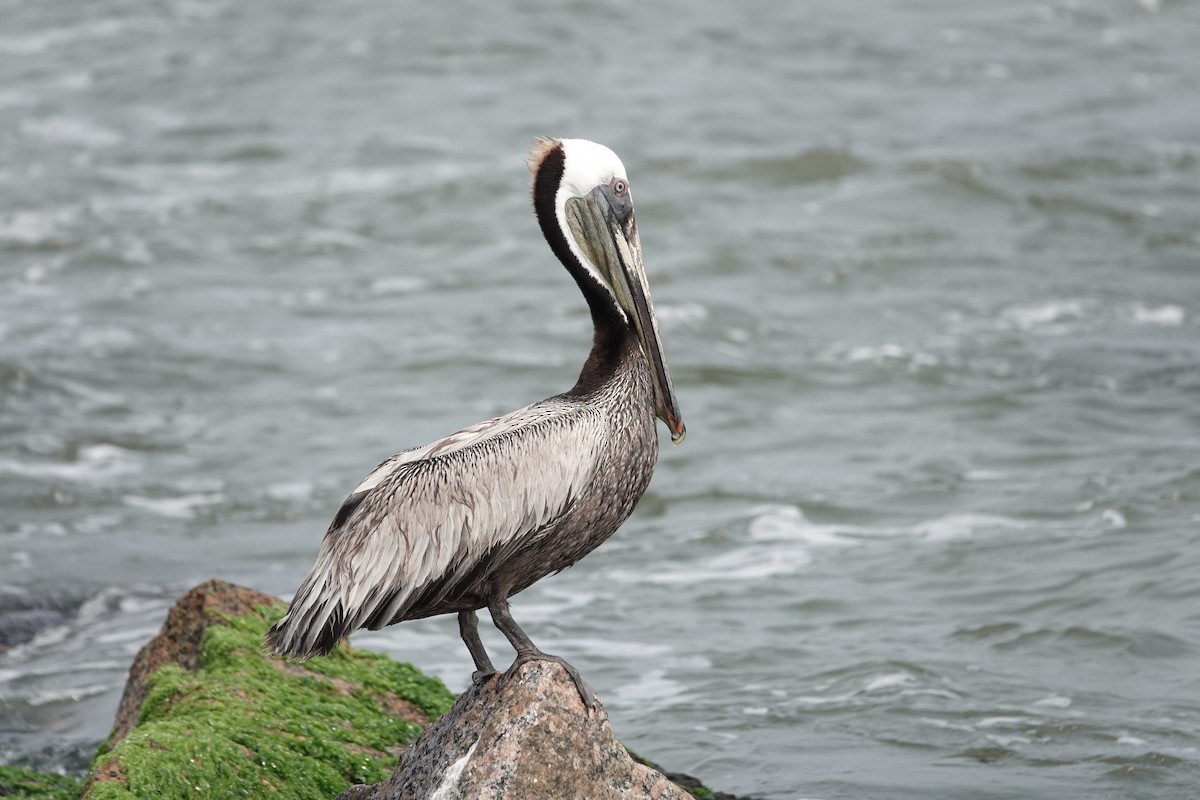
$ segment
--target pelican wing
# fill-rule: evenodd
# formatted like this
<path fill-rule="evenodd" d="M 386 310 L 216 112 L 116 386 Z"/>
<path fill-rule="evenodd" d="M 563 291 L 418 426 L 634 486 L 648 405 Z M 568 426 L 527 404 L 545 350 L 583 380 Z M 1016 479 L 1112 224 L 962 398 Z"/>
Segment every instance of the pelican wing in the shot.
<path fill-rule="evenodd" d="M 384 461 L 359 484 L 342 506 L 326 534 L 317 560 L 294 597 L 289 613 L 268 633 L 268 647 L 277 654 L 286 653 L 302 657 L 329 652 L 341 637 L 360 627 L 378 628 L 437 604 L 469 576 L 478 577 L 499 551 L 516 549 L 544 533 L 571 508 L 591 481 L 608 432 L 600 415 L 584 406 L 557 400 L 541 403 L 467 428 L 422 448 L 402 452 Z"/>

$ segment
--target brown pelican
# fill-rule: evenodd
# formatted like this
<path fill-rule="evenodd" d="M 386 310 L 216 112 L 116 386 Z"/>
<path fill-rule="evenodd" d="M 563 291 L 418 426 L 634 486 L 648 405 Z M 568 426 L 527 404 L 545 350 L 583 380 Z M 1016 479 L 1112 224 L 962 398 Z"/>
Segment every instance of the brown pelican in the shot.
<path fill-rule="evenodd" d="M 518 654 L 510 670 L 531 659 L 561 662 L 573 678 L 586 705 L 593 706 L 592 694 L 574 667 L 539 650 L 511 616 L 508 599 L 548 574 L 566 569 L 606 540 L 629 515 L 650 481 L 658 450 L 655 417 L 664 421 L 676 443 L 684 434 L 648 287 L 626 170 L 609 148 L 583 139 L 538 139 L 530 155 L 534 212 L 549 246 L 576 281 L 589 306 L 594 326 L 594 344 L 574 387 L 567 392 L 464 429 L 425 446 L 397 453 L 377 466 L 347 497 L 328 528 L 315 562 L 295 594 L 287 613 L 266 635 L 270 653 L 300 658 L 329 653 L 341 638 L 358 628 L 378 629 L 397 622 L 457 612 L 460 633 L 475 663 L 474 681 L 480 682 L 496 672 L 478 634 L 476 611 L 485 607 Z"/>

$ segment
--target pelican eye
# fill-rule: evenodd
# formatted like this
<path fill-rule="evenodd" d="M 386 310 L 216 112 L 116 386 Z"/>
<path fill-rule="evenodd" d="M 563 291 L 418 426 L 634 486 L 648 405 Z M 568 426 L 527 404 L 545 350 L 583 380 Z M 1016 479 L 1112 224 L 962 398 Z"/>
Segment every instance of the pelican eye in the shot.
<path fill-rule="evenodd" d="M 618 178 L 613 180 L 612 184 L 612 188 L 615 194 L 619 196 L 623 196 L 627 192 L 628 186 L 625 180 Z"/>

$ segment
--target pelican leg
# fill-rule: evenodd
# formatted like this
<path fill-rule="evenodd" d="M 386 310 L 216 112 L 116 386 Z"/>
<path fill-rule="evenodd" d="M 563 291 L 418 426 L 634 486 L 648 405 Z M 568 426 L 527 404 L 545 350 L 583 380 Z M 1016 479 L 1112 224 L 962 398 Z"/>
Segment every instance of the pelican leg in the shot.
<path fill-rule="evenodd" d="M 517 652 L 517 657 L 505 674 L 505 679 L 514 674 L 521 665 L 529 661 L 538 660 L 555 662 L 563 666 L 573 680 L 585 706 L 590 709 L 595 707 L 594 691 L 584 680 L 576 668 L 561 657 L 546 654 L 536 647 L 530 639 L 511 616 L 507 599 L 502 596 L 489 601 L 488 608 L 494 623 L 510 642 Z"/>
<path fill-rule="evenodd" d="M 475 610 L 460 612 L 458 616 L 460 634 L 470 653 L 474 662 L 476 669 L 472 676 L 474 684 L 481 684 L 497 672 L 484 647 L 478 631 L 478 620 Z"/>

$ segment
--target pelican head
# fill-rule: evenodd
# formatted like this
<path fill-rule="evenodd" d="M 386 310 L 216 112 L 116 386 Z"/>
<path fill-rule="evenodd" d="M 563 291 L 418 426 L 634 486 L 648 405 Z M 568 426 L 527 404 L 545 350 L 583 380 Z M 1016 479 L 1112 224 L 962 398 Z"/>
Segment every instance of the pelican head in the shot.
<path fill-rule="evenodd" d="M 539 221 L 553 249 L 559 234 L 587 278 L 612 297 L 617 313 L 635 331 L 653 376 L 656 415 L 667 425 L 674 443 L 682 441 L 685 435 L 662 344 L 643 261 L 628 177 L 624 165 L 613 151 L 602 145 L 583 139 L 536 139 L 529 163 L 534 176 L 534 206 L 552 190 L 555 232 L 540 212 Z M 558 253 L 570 269 L 572 265 L 563 253 Z M 590 290 L 580 281 L 586 295 Z"/>

